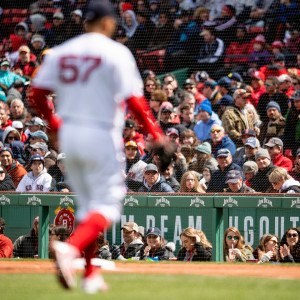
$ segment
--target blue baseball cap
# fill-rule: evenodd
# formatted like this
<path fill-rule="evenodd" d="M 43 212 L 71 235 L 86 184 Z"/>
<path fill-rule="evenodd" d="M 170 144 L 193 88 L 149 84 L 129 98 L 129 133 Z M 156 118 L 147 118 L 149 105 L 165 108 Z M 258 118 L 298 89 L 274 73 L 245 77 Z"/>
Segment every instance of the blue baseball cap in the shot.
<path fill-rule="evenodd" d="M 223 149 L 219 149 L 217 152 L 217 157 L 227 157 L 232 154 L 231 153 L 229 150 L 230 149 L 225 148 L 221 148 Z"/>
<path fill-rule="evenodd" d="M 36 131 L 32 133 L 30 133 L 30 137 L 38 138 L 45 139 L 43 140 L 48 141 L 48 137 L 46 133 L 40 130 Z"/>
<path fill-rule="evenodd" d="M 226 175 L 226 183 L 237 183 L 242 177 L 242 175 L 240 171 L 238 170 L 230 170 Z"/>
<path fill-rule="evenodd" d="M 44 157 L 38 154 L 34 154 L 36 155 L 31 156 L 30 161 L 30 165 L 35 161 L 41 161 L 44 165 Z"/>
<path fill-rule="evenodd" d="M 151 235 L 161 236 L 161 232 L 159 228 L 155 227 L 150 227 L 147 231 L 146 236 Z"/>

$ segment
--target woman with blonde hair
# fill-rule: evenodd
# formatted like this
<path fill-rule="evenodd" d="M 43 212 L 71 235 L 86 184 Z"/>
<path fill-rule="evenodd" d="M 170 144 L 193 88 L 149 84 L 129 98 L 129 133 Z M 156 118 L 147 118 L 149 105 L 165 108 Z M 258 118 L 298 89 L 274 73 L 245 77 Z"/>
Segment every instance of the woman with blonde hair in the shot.
<path fill-rule="evenodd" d="M 247 245 L 246 247 L 243 237 L 237 228 L 232 226 L 232 227 L 227 228 L 224 233 L 223 248 L 223 253 L 224 261 L 231 262 L 245 262 L 248 260 L 253 260 L 254 258 L 252 252 L 252 248 Z"/>
<path fill-rule="evenodd" d="M 212 254 L 212 245 L 207 239 L 204 232 L 200 230 L 197 230 L 191 227 L 187 227 L 189 228 L 184 229 L 180 235 L 180 237 L 182 244 L 182 248 L 179 250 L 177 258 L 178 261 L 210 261 Z"/>
<path fill-rule="evenodd" d="M 205 193 L 204 189 L 201 186 L 196 172 L 194 171 L 188 171 L 184 173 L 181 179 L 180 187 L 180 191 L 179 192 L 198 193 Z"/>
<path fill-rule="evenodd" d="M 270 182 L 275 190 L 276 190 L 280 193 L 299 193 L 300 191 L 300 182 L 296 180 L 288 174 L 287 170 L 285 168 L 279 167 L 275 167 L 271 172 L 268 177 Z"/>

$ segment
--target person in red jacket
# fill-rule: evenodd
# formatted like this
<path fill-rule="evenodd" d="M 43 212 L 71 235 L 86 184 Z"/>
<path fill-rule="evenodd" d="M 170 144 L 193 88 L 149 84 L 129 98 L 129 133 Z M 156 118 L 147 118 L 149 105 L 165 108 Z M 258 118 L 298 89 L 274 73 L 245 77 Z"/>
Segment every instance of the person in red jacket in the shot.
<path fill-rule="evenodd" d="M 4 234 L 5 224 L 5 220 L 2 218 L 0 218 L 0 258 L 11 258 L 13 254 L 13 244 L 11 240 L 6 236 Z"/>
<path fill-rule="evenodd" d="M 137 145 L 141 156 L 145 154 L 144 150 L 145 148 L 145 143 L 144 138 L 142 134 L 136 131 L 136 124 L 133 120 L 129 119 L 128 118 L 125 122 L 125 126 L 123 130 L 123 132 L 124 144 L 129 141 L 134 141 Z"/>
<path fill-rule="evenodd" d="M 276 53 L 272 59 L 272 63 L 269 65 L 265 65 L 261 67 L 259 71 L 263 74 L 264 74 L 265 78 L 267 78 L 270 76 L 275 76 L 277 77 L 283 74 L 288 74 L 287 70 L 285 67 L 285 58 L 284 54 L 280 53 Z"/>
<path fill-rule="evenodd" d="M 28 46 L 23 45 L 19 48 L 18 53 L 19 51 L 19 58 L 13 68 L 19 74 L 24 77 L 28 79 L 31 79 L 32 75 L 37 67 L 36 56 L 30 53 L 30 50 Z"/>
<path fill-rule="evenodd" d="M 274 137 L 269 140 L 265 145 L 267 148 L 271 158 L 273 164 L 276 166 L 284 168 L 289 172 L 291 172 L 293 167 L 293 162 L 287 157 L 283 155 L 283 143 L 281 139 Z"/>

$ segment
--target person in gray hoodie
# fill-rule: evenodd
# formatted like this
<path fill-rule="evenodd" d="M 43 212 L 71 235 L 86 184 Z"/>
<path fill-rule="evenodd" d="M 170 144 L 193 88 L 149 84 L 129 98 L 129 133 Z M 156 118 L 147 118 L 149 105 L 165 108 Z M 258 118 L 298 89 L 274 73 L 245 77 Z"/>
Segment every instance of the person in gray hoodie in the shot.
<path fill-rule="evenodd" d="M 275 190 L 276 190 L 280 193 L 300 193 L 300 182 L 296 180 L 290 176 L 285 168 L 279 167 L 275 167 L 269 175 L 269 180 Z"/>

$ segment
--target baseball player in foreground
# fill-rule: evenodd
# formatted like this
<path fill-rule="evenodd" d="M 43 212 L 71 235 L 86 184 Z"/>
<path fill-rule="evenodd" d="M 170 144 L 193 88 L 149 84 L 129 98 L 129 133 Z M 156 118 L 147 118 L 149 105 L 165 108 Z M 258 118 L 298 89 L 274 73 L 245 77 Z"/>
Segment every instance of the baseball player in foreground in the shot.
<path fill-rule="evenodd" d="M 91 263 L 98 234 L 108 228 L 112 222 L 119 221 L 122 206 L 121 202 L 125 195 L 124 179 L 122 175 L 123 161 L 122 129 L 124 122 L 123 102 L 127 103 L 128 108 L 136 118 L 153 137 L 153 144 L 164 145 L 168 146 L 160 128 L 154 123 L 154 119 L 142 94 L 143 86 L 134 58 L 128 49 L 110 38 L 114 32 L 116 26 L 116 22 L 113 9 L 109 2 L 98 0 L 89 3 L 85 19 L 85 25 L 86 33 L 68 41 L 57 47 L 46 58 L 33 82 L 32 89 L 32 99 L 38 109 L 47 120 L 52 133 L 59 132 L 59 144 L 62 152 L 66 153 L 66 165 L 72 186 L 78 197 L 78 206 L 77 219 L 80 223 L 67 243 L 55 241 L 52 246 L 55 252 L 57 269 L 60 281 L 65 288 L 70 289 L 76 286 L 75 273 L 71 263 L 84 252 L 86 261 L 86 266 L 82 283 L 83 290 L 88 293 L 95 293 L 107 288 L 103 278 Z M 47 100 L 46 96 L 53 92 L 57 93 L 57 112 L 60 118 L 54 115 L 47 105 Z"/>

